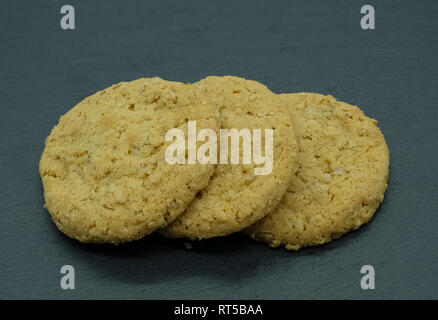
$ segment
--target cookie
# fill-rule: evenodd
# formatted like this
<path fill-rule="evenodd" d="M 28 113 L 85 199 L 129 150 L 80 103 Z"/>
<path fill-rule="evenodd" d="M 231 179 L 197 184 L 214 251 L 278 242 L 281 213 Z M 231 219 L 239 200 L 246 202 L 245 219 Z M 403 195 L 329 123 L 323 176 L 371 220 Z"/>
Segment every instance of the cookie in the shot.
<path fill-rule="evenodd" d="M 377 121 L 366 117 L 359 108 L 337 100 L 331 96 L 311 93 L 301 93 L 297 94 L 283 94 L 279 97 L 289 109 L 292 116 L 299 143 L 298 169 L 284 197 L 278 207 L 269 215 L 244 231 L 253 238 L 268 243 L 271 247 L 284 246 L 289 250 L 297 250 L 302 247 L 319 245 L 337 238 L 350 231 L 357 229 L 370 220 L 383 200 L 389 172 L 389 152 L 383 136 L 376 125 Z"/>
<path fill-rule="evenodd" d="M 255 170 L 260 165 L 250 164 L 244 164 L 218 163 L 207 187 L 201 191 L 182 215 L 160 232 L 168 237 L 177 238 L 186 237 L 192 239 L 203 239 L 231 234 L 249 226 L 266 215 L 278 204 L 285 192 L 296 169 L 298 145 L 294 135 L 292 123 L 288 110 L 282 106 L 278 97 L 265 86 L 257 82 L 230 76 L 223 77 L 208 77 L 195 84 L 206 100 L 214 104 L 220 111 L 220 123 L 222 129 L 252 130 L 259 129 L 264 133 L 266 139 L 267 129 L 271 129 L 273 134 L 273 162 L 272 171 L 268 174 L 255 174 Z M 242 160 L 242 142 L 240 146 L 240 160 Z M 253 147 L 256 140 L 252 140 Z M 261 142 L 265 141 L 262 136 Z"/>
<path fill-rule="evenodd" d="M 40 162 L 39 169 L 44 189 L 45 205 L 57 227 L 65 234 L 82 242 L 98 242 L 119 243 L 138 239 L 158 228 L 162 228 L 181 214 L 199 191 L 207 185 L 215 167 L 211 164 L 169 164 L 165 159 L 166 147 L 172 143 L 165 140 L 166 132 L 176 127 L 187 133 L 188 120 L 196 121 L 198 131 L 204 128 L 218 129 L 218 111 L 213 105 L 202 103 L 194 93 L 191 85 L 154 78 L 149 78 L 116 84 L 85 99 L 60 118 L 59 123 L 48 136 Z"/>

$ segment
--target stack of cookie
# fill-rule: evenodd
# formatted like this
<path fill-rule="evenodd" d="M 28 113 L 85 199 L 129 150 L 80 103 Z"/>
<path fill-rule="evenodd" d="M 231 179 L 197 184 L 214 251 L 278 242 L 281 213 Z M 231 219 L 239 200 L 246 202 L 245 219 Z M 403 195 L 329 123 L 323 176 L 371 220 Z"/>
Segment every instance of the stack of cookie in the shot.
<path fill-rule="evenodd" d="M 387 185 L 389 161 L 388 148 L 375 120 L 366 117 L 360 109 L 327 96 L 312 93 L 276 94 L 260 83 L 236 77 L 209 77 L 191 85 L 151 78 L 116 84 L 85 99 L 62 117 L 47 139 L 40 163 L 40 173 L 44 187 L 45 205 L 58 228 L 65 234 L 82 242 L 121 243 L 139 239 L 154 231 L 172 238 L 203 239 L 227 235 L 241 231 L 255 239 L 291 250 L 326 243 L 368 222 L 382 201 Z M 177 162 L 168 161 L 169 146 L 173 143 L 167 135 L 175 129 L 183 133 L 183 147 L 193 143 L 198 151 L 205 149 L 206 132 L 214 132 L 221 142 L 213 144 L 217 150 L 207 152 L 210 160 L 216 157 L 218 161 L 196 161 L 196 152 L 182 151 Z M 227 136 L 224 150 L 222 132 L 255 133 L 249 143 L 238 136 L 236 151 Z M 262 165 L 255 155 L 260 150 L 273 165 L 263 174 L 255 174 Z M 272 155 L 267 155 L 267 131 L 272 132 Z M 191 123 L 196 123 L 194 140 L 190 138 Z M 257 142 L 255 134 L 257 130 L 262 133 Z"/>

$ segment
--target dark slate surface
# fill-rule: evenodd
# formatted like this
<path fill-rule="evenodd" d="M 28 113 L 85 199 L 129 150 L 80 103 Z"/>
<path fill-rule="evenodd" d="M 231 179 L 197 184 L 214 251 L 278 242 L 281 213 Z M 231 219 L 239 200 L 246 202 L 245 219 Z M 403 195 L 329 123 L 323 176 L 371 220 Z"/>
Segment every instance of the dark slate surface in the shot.
<path fill-rule="evenodd" d="M 179 1 L 69 1 L 76 9 L 76 31 L 63 31 L 59 26 L 61 1 L 2 1 L 0 5 L 0 95 L 1 99 L 0 254 L 0 298 L 265 298 L 291 299 L 296 298 L 437 298 L 438 271 L 437 156 L 437 104 L 438 6 L 436 1 L 375 1 L 376 31 L 362 31 L 359 24 L 361 1 Z M 60 116 L 86 96 L 115 82 L 149 76 L 159 76 L 169 80 L 192 82 L 209 75 L 237 75 L 263 82 L 275 92 L 311 91 L 325 93 L 360 106 L 369 116 L 378 119 L 389 146 L 391 155 L 390 185 L 384 203 L 373 220 L 365 227 L 323 247 L 306 249 L 293 253 L 280 249 L 270 249 L 241 235 L 201 242 L 189 251 L 178 241 L 169 241 L 155 234 L 135 243 L 117 247 L 79 244 L 58 232 L 43 205 L 43 195 L 38 170 L 38 163 L 44 140 Z M 360 286 L 360 267 L 365 264 L 374 265 L 376 272 L 376 290 L 363 291 Z M 60 266 L 72 264 L 76 271 L 76 290 L 60 290 Z"/>

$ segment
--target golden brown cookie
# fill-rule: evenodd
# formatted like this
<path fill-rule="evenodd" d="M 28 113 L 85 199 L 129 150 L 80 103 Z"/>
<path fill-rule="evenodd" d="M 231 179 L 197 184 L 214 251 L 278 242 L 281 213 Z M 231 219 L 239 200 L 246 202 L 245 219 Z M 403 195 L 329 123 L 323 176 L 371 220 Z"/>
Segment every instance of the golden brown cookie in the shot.
<path fill-rule="evenodd" d="M 292 116 L 299 143 L 298 170 L 285 196 L 277 208 L 269 215 L 244 231 L 253 238 L 267 243 L 273 247 L 282 245 L 291 250 L 297 250 L 304 246 L 312 246 L 322 244 L 338 238 L 347 232 L 358 228 L 369 221 L 383 200 L 389 172 L 389 152 L 383 136 L 376 125 L 377 121 L 366 117 L 359 108 L 337 100 L 331 96 L 312 93 L 299 93 L 297 94 L 283 94 L 279 97 L 289 109 Z"/>
<path fill-rule="evenodd" d="M 45 205 L 59 229 L 68 236 L 83 242 L 102 242 L 119 243 L 137 239 L 167 224 L 181 214 L 199 190 L 206 186 L 214 169 L 212 164 L 172 165 L 165 162 L 165 149 L 171 142 L 165 141 L 166 132 L 176 127 L 187 133 L 188 120 L 196 120 L 198 131 L 204 128 L 218 129 L 218 111 L 214 105 L 203 103 L 194 93 L 191 85 L 154 78 L 148 78 L 114 85 L 85 99 L 63 116 L 46 140 L 46 145 L 40 161 L 40 173 L 44 187 Z"/>
<path fill-rule="evenodd" d="M 207 101 L 215 105 L 220 111 L 220 121 L 222 129 L 250 129 L 273 130 L 273 162 L 272 173 L 265 175 L 255 175 L 255 167 L 260 167 L 253 164 L 218 164 L 212 177 L 207 187 L 201 191 L 182 215 L 161 232 L 166 236 L 175 238 L 186 237 L 192 239 L 201 239 L 227 235 L 245 228 L 266 215 L 278 204 L 285 192 L 296 169 L 298 145 L 295 138 L 289 113 L 281 104 L 277 96 L 270 91 L 267 87 L 257 82 L 235 77 L 228 76 L 224 77 L 208 77 L 195 84 Z M 240 144 L 240 156 L 242 161 L 242 144 Z"/>

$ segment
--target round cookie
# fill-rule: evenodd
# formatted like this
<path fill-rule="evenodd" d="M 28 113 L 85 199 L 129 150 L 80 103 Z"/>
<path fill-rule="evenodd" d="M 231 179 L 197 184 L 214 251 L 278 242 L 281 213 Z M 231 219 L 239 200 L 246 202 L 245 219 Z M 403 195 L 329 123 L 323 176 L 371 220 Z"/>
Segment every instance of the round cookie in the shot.
<path fill-rule="evenodd" d="M 384 198 L 389 171 L 389 152 L 383 136 L 376 125 L 377 121 L 366 117 L 359 108 L 337 100 L 331 96 L 311 93 L 299 93 L 278 95 L 291 112 L 299 143 L 298 169 L 284 197 L 277 208 L 273 212 L 244 231 L 253 238 L 267 243 L 273 247 L 283 245 L 289 250 L 297 250 L 304 246 L 312 246 L 322 244 L 337 238 L 350 231 L 358 228 L 369 221 Z"/>
<path fill-rule="evenodd" d="M 214 170 L 214 165 L 200 165 L 168 164 L 165 159 L 165 149 L 171 142 L 164 141 L 168 129 L 178 128 L 187 134 L 188 120 L 196 120 L 198 131 L 204 128 L 218 129 L 218 110 L 212 105 L 203 103 L 193 91 L 193 86 L 154 78 L 147 78 L 117 84 L 86 98 L 59 119 L 59 123 L 48 136 L 40 162 L 39 169 L 44 189 L 45 205 L 58 228 L 65 234 L 82 242 L 100 242 L 119 243 L 138 239 L 158 228 L 163 227 L 182 213 L 200 189 L 206 186 Z"/>
<path fill-rule="evenodd" d="M 252 129 L 273 130 L 273 165 L 271 174 L 261 175 L 255 175 L 255 164 L 242 164 L 242 139 L 240 145 L 240 164 L 218 164 L 207 187 L 201 191 L 182 215 L 160 232 L 168 237 L 177 238 L 186 237 L 192 239 L 202 239 L 226 235 L 239 231 L 265 216 L 278 204 L 285 192 L 296 169 L 298 146 L 294 135 L 291 118 L 286 108 L 281 105 L 278 97 L 265 86 L 257 82 L 230 76 L 223 77 L 208 77 L 195 84 L 206 100 L 214 104 L 220 111 L 220 123 L 222 129 L 235 129 L 240 130 L 246 128 L 253 132 Z M 265 141 L 264 134 L 261 141 Z"/>

